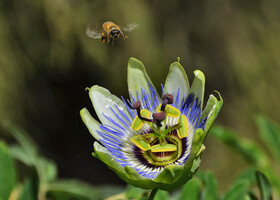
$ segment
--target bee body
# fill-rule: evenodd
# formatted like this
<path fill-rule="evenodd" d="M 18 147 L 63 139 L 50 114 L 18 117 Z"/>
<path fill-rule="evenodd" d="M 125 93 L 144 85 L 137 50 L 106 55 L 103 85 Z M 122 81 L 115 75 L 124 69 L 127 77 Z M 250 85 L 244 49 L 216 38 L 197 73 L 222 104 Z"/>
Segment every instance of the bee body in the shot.
<path fill-rule="evenodd" d="M 101 41 L 103 42 L 107 41 L 107 43 L 112 42 L 113 45 L 114 41 L 115 40 L 121 36 L 124 39 L 128 37 L 122 32 L 122 31 L 119 26 L 114 23 L 110 21 L 105 21 L 102 26 L 103 30 L 102 32 Z"/>
<path fill-rule="evenodd" d="M 128 32 L 129 32 L 135 29 L 138 25 L 136 24 L 129 24 L 124 27 L 121 27 L 114 23 L 110 21 L 107 21 L 102 24 L 102 32 L 99 32 L 91 29 L 89 25 L 87 28 L 87 30 L 86 32 L 88 36 L 94 39 L 98 39 L 102 42 L 104 43 L 105 42 L 109 43 L 113 45 L 115 40 L 119 38 L 120 37 L 124 39 L 128 38 L 124 33 L 123 31 Z"/>

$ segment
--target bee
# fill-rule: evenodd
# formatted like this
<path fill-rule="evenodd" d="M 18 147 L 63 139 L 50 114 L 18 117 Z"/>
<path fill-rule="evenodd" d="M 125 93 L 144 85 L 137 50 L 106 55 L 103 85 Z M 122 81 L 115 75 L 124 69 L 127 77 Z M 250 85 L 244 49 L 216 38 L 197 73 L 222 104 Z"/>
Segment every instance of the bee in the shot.
<path fill-rule="evenodd" d="M 103 23 L 102 27 L 103 31 L 101 33 L 93 30 L 91 30 L 90 26 L 88 26 L 86 32 L 87 36 L 92 38 L 94 39 L 98 39 L 102 42 L 104 43 L 105 42 L 110 43 L 113 45 L 115 40 L 121 37 L 124 39 L 128 38 L 129 37 L 125 35 L 124 32 L 129 32 L 135 29 L 138 25 L 136 24 L 129 24 L 125 27 L 121 27 L 114 23 L 110 21 L 107 21 Z"/>

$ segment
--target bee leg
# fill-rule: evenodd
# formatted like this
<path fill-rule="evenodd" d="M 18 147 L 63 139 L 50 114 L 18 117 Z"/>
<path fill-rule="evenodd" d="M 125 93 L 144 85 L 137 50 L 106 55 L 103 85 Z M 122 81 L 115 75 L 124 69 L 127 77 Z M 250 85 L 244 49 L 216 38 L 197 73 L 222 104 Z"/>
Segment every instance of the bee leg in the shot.
<path fill-rule="evenodd" d="M 102 43 L 106 42 L 105 41 L 105 37 L 103 35 L 100 40 L 101 40 Z"/>
<path fill-rule="evenodd" d="M 111 40 L 110 41 L 111 33 L 110 31 L 107 35 L 107 42 L 108 44 Z"/>
<path fill-rule="evenodd" d="M 115 36 L 114 38 L 113 36 L 112 41 L 112 45 L 114 45 Z"/>
<path fill-rule="evenodd" d="M 106 35 L 103 31 L 102 34 L 102 35 L 100 39 L 102 43 L 103 42 L 104 44 L 106 36 Z"/>
<path fill-rule="evenodd" d="M 122 32 L 121 31 L 121 35 L 123 39 L 125 39 L 129 37 L 127 36 Z"/>

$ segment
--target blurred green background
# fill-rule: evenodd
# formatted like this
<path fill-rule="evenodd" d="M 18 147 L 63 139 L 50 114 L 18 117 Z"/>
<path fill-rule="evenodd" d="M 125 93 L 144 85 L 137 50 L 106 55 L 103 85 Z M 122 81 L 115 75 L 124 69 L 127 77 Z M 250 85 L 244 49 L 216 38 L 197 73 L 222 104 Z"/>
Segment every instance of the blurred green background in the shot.
<path fill-rule="evenodd" d="M 79 112 L 85 106 L 95 115 L 85 88 L 97 84 L 108 89 L 114 94 L 127 98 L 126 72 L 128 57 L 135 57 L 143 62 L 155 86 L 160 90 L 160 83 L 164 83 L 170 64 L 179 58 L 192 82 L 194 69 L 201 69 L 206 75 L 206 97 L 215 90 L 219 91 L 224 99 L 224 105 L 216 122 L 240 133 L 240 137 L 250 138 L 262 145 L 262 141 L 258 137 L 253 115 L 263 113 L 276 121 L 280 122 L 280 77 L 280 2 L 276 0 L 208 0 L 198 1 L 170 0 L 163 1 L 155 0 L 60 0 L 56 1 L 44 0 L 0 0 L 0 119 L 9 121 L 21 127 L 32 136 L 45 156 L 55 161 L 58 166 L 59 177 L 80 179 L 96 185 L 105 184 L 125 184 L 101 162 L 91 156 L 93 139 L 80 119 Z M 223 191 L 227 189 L 231 181 L 247 166 L 246 162 L 231 149 L 209 136 L 205 145 L 207 149 L 204 154 L 201 169 L 213 171 L 218 180 L 219 189 Z M 123 42 L 120 38 L 113 47 L 85 36 L 86 28 L 89 24 L 98 31 L 105 20 L 110 20 L 120 25 L 134 23 L 138 24 L 137 29 L 127 34 L 129 38 Z M 8 141 L 12 140 L 10 135 L 1 130 L 0 136 Z"/>

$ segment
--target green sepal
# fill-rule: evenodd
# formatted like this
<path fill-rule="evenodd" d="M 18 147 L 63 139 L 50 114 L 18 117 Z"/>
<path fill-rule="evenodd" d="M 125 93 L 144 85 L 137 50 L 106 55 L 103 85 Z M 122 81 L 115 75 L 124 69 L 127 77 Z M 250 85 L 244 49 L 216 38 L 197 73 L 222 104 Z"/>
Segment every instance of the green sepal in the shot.
<path fill-rule="evenodd" d="M 123 168 L 115 159 L 108 150 L 97 142 L 94 142 L 94 151 L 93 156 L 97 158 L 103 162 L 107 165 L 114 170 L 121 171 L 123 170 Z"/>
<path fill-rule="evenodd" d="M 199 70 L 195 70 L 194 73 L 195 76 L 191 86 L 191 93 L 195 94 L 194 95 L 194 99 L 198 98 L 198 102 L 201 102 L 201 110 L 203 106 L 204 93 L 205 85 L 205 77 L 203 73 Z"/>
<path fill-rule="evenodd" d="M 158 187 L 158 184 L 156 183 L 151 179 L 145 178 L 138 174 L 136 170 L 134 168 L 127 166 L 125 166 L 123 172 L 117 171 L 116 172 L 117 175 L 123 180 L 129 184 L 130 184 L 134 186 L 139 187 L 143 189 L 153 189 Z"/>
<path fill-rule="evenodd" d="M 190 164 L 188 163 L 195 159 L 201 155 L 202 155 L 203 151 L 205 150 L 205 146 L 203 144 L 203 140 L 204 142 L 203 138 L 204 132 L 202 129 L 197 129 L 194 135 L 194 138 L 193 138 L 191 151 L 188 159 L 186 162 L 186 165 Z M 194 170 L 196 170 L 196 168 L 191 169 Z"/>
<path fill-rule="evenodd" d="M 85 108 L 84 108 L 80 111 L 80 115 L 82 119 L 82 120 L 87 127 L 92 136 L 98 141 L 102 138 L 97 132 L 97 131 L 101 131 L 99 127 L 100 126 L 99 122 L 98 122 L 90 115 L 89 111 Z"/>
<path fill-rule="evenodd" d="M 131 115 L 130 114 L 126 108 L 126 106 L 122 100 L 121 100 L 116 96 L 110 93 L 110 91 L 104 88 L 97 85 L 95 85 L 90 88 L 89 93 L 90 98 L 94 107 L 96 113 L 102 124 L 105 124 L 114 126 L 109 118 L 113 120 L 117 123 L 121 123 L 120 119 L 113 113 L 119 113 L 119 111 L 116 107 L 116 106 L 128 117 L 132 119 Z M 114 110 L 114 112 L 111 111 Z"/>
<path fill-rule="evenodd" d="M 170 93 L 171 95 L 174 91 L 176 94 L 179 89 L 180 89 L 180 97 L 179 102 L 181 102 L 183 97 L 183 96 L 187 97 L 190 91 L 190 88 L 189 81 L 184 69 L 179 62 L 175 62 L 171 64 L 170 67 L 165 83 L 164 88 L 165 93 Z"/>
<path fill-rule="evenodd" d="M 124 167 L 119 164 L 106 148 L 101 145 L 97 142 L 95 142 L 94 145 L 94 151 L 93 156 L 97 158 L 103 162 L 117 174 L 121 179 L 130 184 L 140 188 L 147 189 L 155 188 L 158 186 L 150 179 L 145 178 L 138 174 L 136 170 L 134 168 L 127 166 Z"/>
<path fill-rule="evenodd" d="M 211 96 L 210 94 L 206 105 L 202 113 L 201 118 L 202 119 L 206 117 L 208 117 L 208 116 L 210 112 L 217 103 L 218 102 L 217 98 L 213 95 L 211 93 Z"/>
<path fill-rule="evenodd" d="M 218 93 L 220 100 L 215 102 L 215 104 L 213 104 L 212 108 L 209 113 L 208 116 L 204 130 L 205 130 L 205 133 L 203 137 L 203 142 L 206 137 L 213 123 L 217 117 L 219 112 L 220 111 L 223 104 L 223 100 L 219 92 L 215 91 Z"/>
<path fill-rule="evenodd" d="M 182 166 L 174 165 L 168 165 L 154 180 L 154 181 L 159 183 L 160 184 L 159 189 L 169 191 L 173 190 L 183 185 L 189 180 L 191 179 L 196 172 L 200 165 L 200 155 L 196 157 L 191 161 L 189 163 Z"/>
<path fill-rule="evenodd" d="M 161 185 L 160 186 L 159 188 L 163 190 L 170 190 L 169 187 L 170 186 L 172 186 L 177 179 L 181 176 L 183 172 L 184 166 L 176 165 L 172 164 L 167 166 L 166 166 L 162 172 L 154 179 L 154 183 L 155 182 Z"/>
<path fill-rule="evenodd" d="M 142 96 L 142 89 L 148 94 L 150 98 L 155 94 L 152 95 L 150 90 L 149 85 L 153 88 L 156 92 L 157 99 L 161 101 L 160 97 L 153 84 L 148 75 L 142 62 L 134 58 L 129 58 L 128 65 L 128 73 L 127 78 L 129 94 L 131 94 L 134 98 L 134 99 L 141 101 L 142 105 L 145 104 L 143 103 L 141 98 L 139 99 L 137 98 Z M 133 100 L 131 97 L 131 102 L 133 102 Z M 138 91 L 138 95 L 137 97 L 137 90 Z"/>

